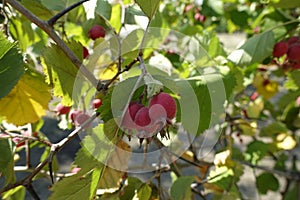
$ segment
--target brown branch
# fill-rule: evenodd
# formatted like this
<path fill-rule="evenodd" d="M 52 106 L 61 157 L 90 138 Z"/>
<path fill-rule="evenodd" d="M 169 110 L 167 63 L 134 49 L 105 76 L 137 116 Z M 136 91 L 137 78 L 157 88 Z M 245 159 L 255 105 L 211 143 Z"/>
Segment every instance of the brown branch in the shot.
<path fill-rule="evenodd" d="M 7 138 L 21 138 L 27 140 L 33 141 L 37 141 L 46 145 L 50 147 L 53 144 L 50 141 L 41 139 L 37 137 L 27 136 L 21 134 L 13 133 L 9 131 L 3 131 L 3 133 L 7 135 Z"/>
<path fill-rule="evenodd" d="M 0 194 L 1 194 L 9 190 L 22 185 L 25 186 L 31 184 L 32 180 L 37 174 L 41 172 L 43 168 L 47 165 L 54 155 L 60 150 L 71 140 L 80 132 L 99 115 L 95 113 L 93 116 L 92 116 L 87 120 L 80 126 L 78 127 L 73 131 L 65 138 L 63 139 L 59 142 L 51 145 L 51 151 L 47 158 L 40 163 L 31 173 L 30 175 L 23 179 L 13 184 L 11 184 L 5 187 L 0 190 Z"/>
<path fill-rule="evenodd" d="M 6 0 L 7 3 L 11 5 L 11 6 L 22 14 L 28 19 L 35 24 L 40 28 L 45 31 L 48 35 L 60 48 L 71 61 L 87 79 L 91 82 L 94 87 L 97 87 L 98 83 L 101 80 L 97 80 L 93 74 L 83 65 L 81 61 L 74 53 L 66 44 L 56 33 L 54 29 L 46 22 L 41 20 L 17 1 L 15 0 Z"/>

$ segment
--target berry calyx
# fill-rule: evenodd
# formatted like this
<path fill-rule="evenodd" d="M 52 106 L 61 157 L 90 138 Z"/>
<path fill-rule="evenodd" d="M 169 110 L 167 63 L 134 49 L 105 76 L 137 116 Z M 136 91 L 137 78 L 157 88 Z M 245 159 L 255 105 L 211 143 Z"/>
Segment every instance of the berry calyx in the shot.
<path fill-rule="evenodd" d="M 90 30 L 88 32 L 88 37 L 92 39 L 93 40 L 95 40 L 99 38 L 104 38 L 105 36 L 105 30 L 102 26 L 98 25 L 93 25 L 95 26 L 92 26 Z"/>
<path fill-rule="evenodd" d="M 296 44 L 291 46 L 288 50 L 287 54 L 287 58 L 292 61 L 299 62 L 300 62 L 300 43 L 298 43 Z"/>
<path fill-rule="evenodd" d="M 272 55 L 275 57 L 280 57 L 287 53 L 288 49 L 288 44 L 286 42 L 282 41 L 281 41 L 277 43 L 276 43 L 273 49 Z"/>
<path fill-rule="evenodd" d="M 176 113 L 176 103 L 172 96 L 171 96 L 167 93 L 162 92 L 157 95 L 153 96 L 151 100 L 150 101 L 150 107 L 156 104 L 159 104 L 164 107 L 165 110 L 167 114 L 167 118 L 169 119 L 173 119 L 175 117 Z"/>
<path fill-rule="evenodd" d="M 99 108 L 102 104 L 102 100 L 100 99 L 94 99 L 92 103 L 93 105 L 94 110 L 95 109 Z"/>
<path fill-rule="evenodd" d="M 71 107 L 62 105 L 60 102 L 59 105 L 58 103 L 55 109 L 55 111 L 56 111 L 58 115 L 67 114 L 70 112 Z"/>

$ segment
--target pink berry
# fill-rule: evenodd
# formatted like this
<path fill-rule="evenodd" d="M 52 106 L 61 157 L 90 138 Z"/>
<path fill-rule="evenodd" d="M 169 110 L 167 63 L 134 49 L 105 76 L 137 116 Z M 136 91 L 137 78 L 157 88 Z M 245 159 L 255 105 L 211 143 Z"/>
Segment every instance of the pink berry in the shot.
<path fill-rule="evenodd" d="M 69 117 L 73 123 L 74 123 L 77 116 L 78 115 L 82 113 L 82 111 L 78 110 L 71 110 L 69 114 Z"/>
<path fill-rule="evenodd" d="M 60 102 L 59 105 L 58 103 L 55 109 L 55 111 L 56 111 L 58 115 L 66 114 L 70 112 L 71 107 L 62 105 Z"/>
<path fill-rule="evenodd" d="M 94 25 L 93 28 L 92 26 L 88 33 L 88 37 L 92 39 L 93 40 L 95 40 L 101 37 L 102 38 L 106 37 L 105 36 L 105 30 L 102 26 L 98 25 Z"/>
<path fill-rule="evenodd" d="M 285 42 L 281 41 L 277 43 L 276 43 L 273 49 L 273 53 L 272 53 L 274 57 L 280 57 L 284 55 L 288 50 L 288 44 Z"/>
<path fill-rule="evenodd" d="M 95 109 L 99 108 L 102 104 L 102 100 L 100 99 L 94 99 L 93 102 L 93 108 Z"/>
<path fill-rule="evenodd" d="M 139 109 L 135 116 L 134 122 L 139 126 L 142 127 L 144 127 L 150 124 L 151 120 L 149 114 L 149 109 L 146 107 L 142 107 L 144 108 Z"/>
<path fill-rule="evenodd" d="M 76 126 L 80 126 L 90 118 L 91 117 L 87 114 L 85 113 L 81 113 L 77 115 L 76 116 L 74 121 L 75 125 Z M 87 125 L 84 127 L 86 128 L 89 126 Z"/>
<path fill-rule="evenodd" d="M 144 107 L 143 105 L 136 102 L 131 102 L 129 105 L 127 110 L 126 111 L 122 121 L 122 127 L 126 129 L 135 129 L 136 127 L 134 120 L 136 115 L 136 114 L 139 110 L 140 109 Z"/>
<path fill-rule="evenodd" d="M 176 114 L 176 103 L 174 99 L 169 94 L 162 92 L 157 95 L 153 96 L 151 100 L 149 105 L 150 107 L 155 104 L 159 104 L 163 106 L 167 114 L 167 117 L 170 119 L 174 118 Z"/>
<path fill-rule="evenodd" d="M 83 47 L 83 58 L 85 59 L 89 56 L 89 52 L 87 48 L 85 47 Z"/>
<path fill-rule="evenodd" d="M 162 120 L 166 120 L 167 116 L 167 114 L 165 108 L 161 105 L 159 104 L 156 104 L 152 105 L 149 109 L 149 115 L 152 121 L 154 121 L 154 122 L 159 120 L 160 121 Z"/>
<path fill-rule="evenodd" d="M 287 58 L 292 61 L 299 62 L 300 62 L 300 43 L 293 45 L 290 47 L 289 48 L 287 54 Z"/>

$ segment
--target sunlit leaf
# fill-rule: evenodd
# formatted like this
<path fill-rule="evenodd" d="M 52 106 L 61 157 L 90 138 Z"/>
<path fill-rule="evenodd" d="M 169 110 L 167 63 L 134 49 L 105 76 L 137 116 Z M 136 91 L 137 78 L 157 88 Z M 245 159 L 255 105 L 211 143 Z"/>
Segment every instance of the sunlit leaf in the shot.
<path fill-rule="evenodd" d="M 83 199 L 93 199 L 97 188 L 97 184 L 98 183 L 94 184 L 94 181 L 98 182 L 99 179 L 102 171 L 97 169 L 84 176 L 76 175 L 70 176 L 72 177 L 67 177 L 60 181 L 55 184 L 51 189 L 53 192 L 50 197 L 49 200 L 62 200 Z"/>
<path fill-rule="evenodd" d="M 5 120 L 16 125 L 23 125 L 27 123 L 33 123 L 39 121 L 40 117 L 46 114 L 45 112 L 48 108 L 48 103 L 51 98 L 50 92 L 48 87 L 44 81 L 44 77 L 37 73 L 29 70 L 26 71 L 26 72 L 13 89 L 8 95 L 0 100 L 0 115 L 2 115 Z"/>
<path fill-rule="evenodd" d="M 136 0 L 136 2 L 141 8 L 143 12 L 147 15 L 150 20 L 152 19 L 155 14 L 156 11 L 159 5 L 160 1 L 161 0 L 150 0 L 146 1 L 142 0 Z"/>
<path fill-rule="evenodd" d="M 52 12 L 45 7 L 39 0 L 23 0 L 21 1 L 24 6 L 38 17 L 44 20 L 46 20 L 52 17 Z"/>
<path fill-rule="evenodd" d="M 1 98 L 7 95 L 13 88 L 17 83 L 21 77 L 24 73 L 24 65 L 22 56 L 18 51 L 15 44 L 9 42 L 4 36 L 2 32 L 0 34 L 0 47 L 1 45 L 0 52 L 0 83 L 1 87 L 0 92 L 0 98 Z"/>
<path fill-rule="evenodd" d="M 3 194 L 2 198 L 5 199 L 16 200 L 21 199 L 25 199 L 26 190 L 24 186 L 19 186 L 17 187 L 12 189 L 4 193 Z"/>
<path fill-rule="evenodd" d="M 192 196 L 191 186 L 192 182 L 193 184 L 194 178 L 193 176 L 182 176 L 184 177 L 179 177 L 173 184 L 171 188 L 170 194 L 171 192 L 171 198 L 174 199 L 186 200 L 190 200 Z"/>
<path fill-rule="evenodd" d="M 74 85 L 78 70 L 75 66 L 70 60 L 57 45 L 53 44 L 51 46 L 46 48 L 43 53 L 43 61 L 45 72 L 47 76 L 46 82 L 50 84 L 53 84 L 54 88 L 54 95 L 58 97 L 62 97 L 62 104 L 67 105 L 72 105 L 72 94 L 74 87 Z M 79 58 L 82 58 L 82 47 L 79 43 L 75 42 L 70 42 L 69 46 L 75 53 Z"/>
<path fill-rule="evenodd" d="M 281 149 L 287 150 L 291 150 L 292 149 L 296 146 L 297 142 L 296 141 L 290 134 L 284 133 L 279 133 L 281 134 L 277 135 L 276 139 L 277 141 L 276 146 Z"/>
<path fill-rule="evenodd" d="M 150 199 L 152 190 L 150 186 L 146 184 L 144 184 L 137 192 L 137 197 L 142 200 L 143 198 L 143 200 L 147 200 Z"/>
<path fill-rule="evenodd" d="M 249 65 L 257 62 L 257 63 L 261 62 L 267 57 L 271 55 L 275 41 L 274 36 L 272 31 L 268 31 L 263 33 L 255 35 L 249 39 L 238 49 L 232 52 L 228 57 L 229 60 L 238 65 Z"/>
<path fill-rule="evenodd" d="M 15 147 L 13 144 L 12 140 L 8 139 L 0 139 L 0 150 L 2 153 L 2 155 L 0 157 L 0 174 L 5 177 L 5 185 L 12 183 L 15 181 L 14 164 L 14 155 Z"/>

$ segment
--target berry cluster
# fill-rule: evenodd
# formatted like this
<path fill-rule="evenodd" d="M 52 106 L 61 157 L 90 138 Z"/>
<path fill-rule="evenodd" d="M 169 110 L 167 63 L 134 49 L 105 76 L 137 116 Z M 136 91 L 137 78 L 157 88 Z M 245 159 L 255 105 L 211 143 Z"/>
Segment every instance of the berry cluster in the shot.
<path fill-rule="evenodd" d="M 130 137 L 134 133 L 136 133 L 136 136 L 141 139 L 146 138 L 150 138 L 159 132 L 170 123 L 170 120 L 174 118 L 176 114 L 176 103 L 174 99 L 167 93 L 162 92 L 150 98 L 149 106 L 147 107 L 137 102 L 131 102 L 128 107 L 123 118 L 121 125 Z"/>
<path fill-rule="evenodd" d="M 278 65 L 282 67 L 284 68 L 282 69 L 300 69 L 300 37 L 296 36 L 293 36 L 286 40 L 282 41 L 279 42 L 274 45 L 273 52 L 274 62 Z M 281 58 L 284 61 L 280 62 Z"/>
<path fill-rule="evenodd" d="M 56 105 L 55 111 L 57 114 L 58 115 L 68 115 L 69 119 L 75 126 L 79 126 L 83 124 L 86 120 L 90 118 L 90 115 L 80 110 L 76 110 L 72 109 L 72 111 L 70 106 L 65 106 L 60 103 Z M 94 99 L 92 102 L 92 108 L 95 109 L 99 108 L 102 104 L 102 103 L 101 99 Z"/>

